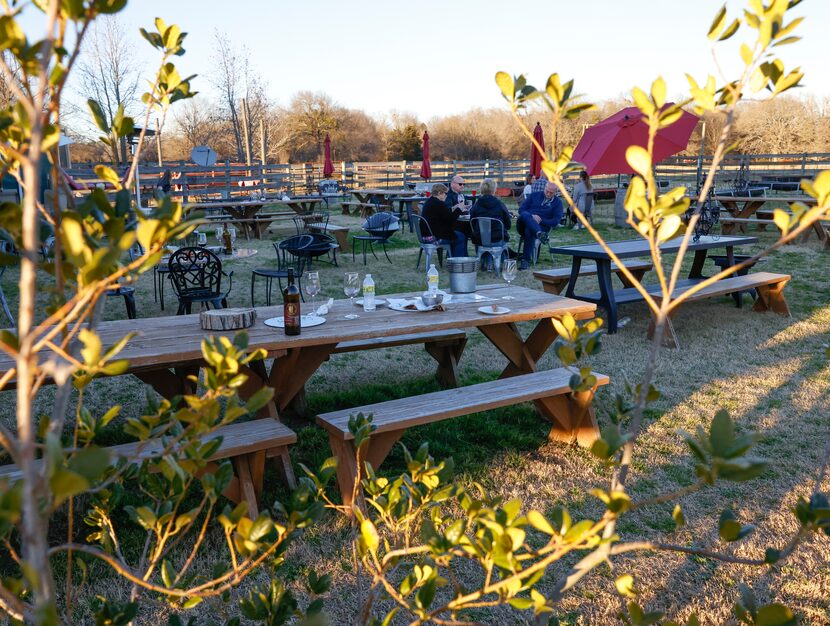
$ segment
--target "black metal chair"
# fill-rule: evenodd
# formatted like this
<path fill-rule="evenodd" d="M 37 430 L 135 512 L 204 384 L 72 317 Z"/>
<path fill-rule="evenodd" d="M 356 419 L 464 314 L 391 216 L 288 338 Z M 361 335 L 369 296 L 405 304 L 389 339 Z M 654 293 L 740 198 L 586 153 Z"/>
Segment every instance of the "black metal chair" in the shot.
<path fill-rule="evenodd" d="M 353 262 L 355 259 L 355 249 L 357 246 L 357 242 L 361 242 L 364 265 L 366 265 L 367 249 L 372 253 L 375 259 L 378 258 L 374 250 L 374 244 L 380 244 L 388 261 L 392 263 L 387 251 L 386 246 L 390 239 L 399 228 L 399 223 L 398 218 L 391 213 L 385 212 L 379 212 L 367 218 L 362 227 L 369 234 L 365 235 L 356 235 L 352 237 L 352 242 Z"/>
<path fill-rule="evenodd" d="M 303 235 L 298 235 L 278 243 L 273 243 L 277 261 L 277 268 L 256 268 L 252 270 L 251 281 L 251 304 L 255 306 L 254 296 L 255 290 L 255 281 L 257 277 L 265 278 L 266 290 L 266 306 L 270 306 L 273 281 L 277 279 L 280 292 L 282 291 L 282 279 L 288 277 L 289 266 L 293 268 L 297 284 L 302 298 L 303 294 L 301 282 L 305 259 L 294 252 L 311 243 L 312 239 Z M 289 260 L 287 254 L 291 254 L 293 260 Z"/>
<path fill-rule="evenodd" d="M 170 279 L 179 301 L 178 315 L 191 313 L 192 303 L 199 303 L 216 308 L 227 308 L 227 296 L 232 288 L 232 271 L 228 273 L 223 271 L 221 262 L 217 255 L 204 248 L 196 247 L 185 247 L 178 250 L 171 255 L 168 261 Z M 223 293 L 221 283 L 223 275 L 229 279 L 229 287 Z"/>

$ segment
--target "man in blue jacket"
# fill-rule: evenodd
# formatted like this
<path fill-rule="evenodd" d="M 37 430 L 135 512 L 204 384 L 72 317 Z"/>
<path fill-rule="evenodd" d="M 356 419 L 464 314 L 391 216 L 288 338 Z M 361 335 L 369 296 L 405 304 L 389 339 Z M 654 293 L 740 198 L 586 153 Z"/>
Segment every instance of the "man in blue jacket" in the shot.
<path fill-rule="evenodd" d="M 523 241 L 523 252 L 519 268 L 521 270 L 528 269 L 532 254 L 535 249 L 537 239 L 546 244 L 548 237 L 548 232 L 560 224 L 563 214 L 563 206 L 561 200 L 555 196 L 556 186 L 552 183 L 548 182 L 542 192 L 533 192 L 522 204 L 519 209 L 519 217 L 517 221 L 517 229 Z"/>

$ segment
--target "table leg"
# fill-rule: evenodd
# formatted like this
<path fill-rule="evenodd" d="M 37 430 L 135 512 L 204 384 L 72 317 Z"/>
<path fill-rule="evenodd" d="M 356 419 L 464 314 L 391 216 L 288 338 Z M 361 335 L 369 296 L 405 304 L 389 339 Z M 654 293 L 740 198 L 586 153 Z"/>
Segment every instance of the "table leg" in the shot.
<path fill-rule="evenodd" d="M 700 249 L 695 251 L 695 255 L 693 261 L 688 277 L 699 279 L 704 278 L 702 274 L 705 261 L 707 257 L 707 249 Z M 731 254 L 732 247 L 727 247 L 727 257 Z M 734 264 L 732 260 L 730 262 Z"/>
<path fill-rule="evenodd" d="M 574 297 L 575 285 L 580 273 L 581 265 L 582 258 L 575 256 L 573 257 L 571 274 L 567 285 L 566 294 L 567 297 Z"/>
<path fill-rule="evenodd" d="M 167 368 L 156 370 L 135 372 L 134 375 L 145 383 L 149 385 L 164 398 L 170 399 L 177 395 L 186 395 L 195 393 L 195 385 L 192 380 L 188 380 L 190 376 L 198 376 L 199 370 L 199 365 L 190 365 L 173 368 L 173 371 Z"/>
<path fill-rule="evenodd" d="M 575 442 L 583 446 L 588 446 L 599 437 L 599 431 L 593 411 L 590 406 L 593 395 L 592 391 L 568 394 L 555 398 L 544 398 L 534 401 L 536 408 L 540 415 L 553 424 L 548 438 L 559 441 Z M 526 341 L 523 341 L 516 325 L 512 323 L 478 327 L 480 331 L 507 357 L 510 363 L 501 374 L 503 378 L 537 371 L 537 362 L 556 338 L 556 332 L 550 319 L 544 319 L 539 322 Z"/>
<path fill-rule="evenodd" d="M 293 411 L 305 415 L 306 408 L 303 390 L 306 382 L 329 357 L 337 344 L 323 345 L 289 349 L 285 356 L 274 359 L 268 379 L 268 384 L 275 389 L 275 401 L 277 409 L 282 412 L 291 405 Z"/>
<path fill-rule="evenodd" d="M 617 308 L 611 276 L 611 264 L 610 259 L 597 259 L 597 273 L 600 291 L 600 300 L 599 305 L 605 309 L 608 317 L 608 334 L 614 334 L 617 330 L 617 323 L 618 319 Z"/>

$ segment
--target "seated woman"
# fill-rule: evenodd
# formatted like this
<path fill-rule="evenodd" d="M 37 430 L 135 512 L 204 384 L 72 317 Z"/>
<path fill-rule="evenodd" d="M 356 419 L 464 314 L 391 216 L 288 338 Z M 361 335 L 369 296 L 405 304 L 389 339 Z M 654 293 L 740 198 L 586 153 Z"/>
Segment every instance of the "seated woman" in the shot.
<path fill-rule="evenodd" d="M 497 223 L 493 224 L 491 230 L 491 241 L 495 243 L 508 240 L 511 223 L 511 217 L 506 207 L 500 199 L 495 196 L 496 182 L 489 178 L 483 180 L 480 186 L 479 197 L 471 209 L 470 214 L 471 220 L 478 218 L 491 218 L 497 220 Z M 473 222 L 473 230 L 472 237 L 475 245 L 481 245 L 480 235 L 477 231 L 478 222 Z"/>
<path fill-rule="evenodd" d="M 448 187 L 440 183 L 433 185 L 430 198 L 425 202 L 422 211 L 422 217 L 427 221 L 432 233 L 440 243 L 450 245 L 452 256 L 457 257 L 466 256 L 467 240 L 464 233 L 455 229 L 457 219 L 463 212 L 461 208 L 451 209 L 446 203 Z M 430 233 L 422 233 L 423 236 Z"/>

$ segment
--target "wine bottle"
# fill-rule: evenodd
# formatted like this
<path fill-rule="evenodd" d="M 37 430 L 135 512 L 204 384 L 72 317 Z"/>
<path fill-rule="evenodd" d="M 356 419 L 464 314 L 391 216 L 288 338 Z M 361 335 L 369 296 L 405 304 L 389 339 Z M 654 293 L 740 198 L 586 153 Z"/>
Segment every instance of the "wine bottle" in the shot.
<path fill-rule="evenodd" d="M 224 253 L 230 256 L 233 252 L 232 241 L 228 227 L 227 223 L 224 223 L 224 227 L 223 229 L 222 236 L 224 247 Z"/>
<path fill-rule="evenodd" d="M 301 331 L 301 320 L 300 291 L 294 283 L 294 272 L 293 268 L 288 268 L 287 287 L 283 290 L 284 308 L 284 324 L 285 334 L 291 336 L 300 335 Z"/>

